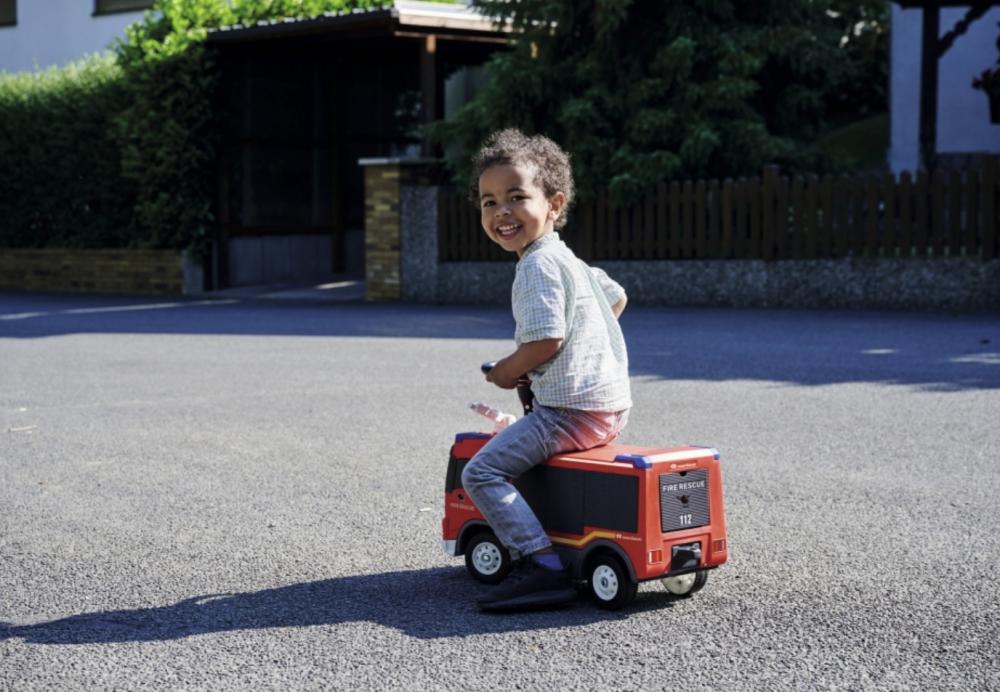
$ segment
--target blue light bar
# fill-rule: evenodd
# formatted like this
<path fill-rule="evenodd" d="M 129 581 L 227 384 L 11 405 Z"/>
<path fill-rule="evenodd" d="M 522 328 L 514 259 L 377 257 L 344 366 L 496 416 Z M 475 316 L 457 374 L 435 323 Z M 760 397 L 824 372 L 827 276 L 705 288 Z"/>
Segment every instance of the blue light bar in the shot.
<path fill-rule="evenodd" d="M 474 439 L 490 439 L 495 436 L 493 433 L 473 432 L 468 432 L 464 433 L 458 433 L 455 437 L 455 444 L 465 440 Z"/>
<path fill-rule="evenodd" d="M 652 464 L 648 457 L 640 455 L 630 454 L 619 454 L 614 459 L 614 461 L 618 461 L 631 463 L 634 468 L 645 469 L 651 468 Z"/>

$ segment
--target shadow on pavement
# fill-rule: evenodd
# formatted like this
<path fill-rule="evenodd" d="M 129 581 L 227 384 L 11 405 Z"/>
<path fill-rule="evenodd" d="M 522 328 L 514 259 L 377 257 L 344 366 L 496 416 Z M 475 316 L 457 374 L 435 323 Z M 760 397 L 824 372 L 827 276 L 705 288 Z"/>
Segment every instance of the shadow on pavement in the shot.
<path fill-rule="evenodd" d="M 611 614 L 583 601 L 565 608 L 499 615 L 479 613 L 473 601 L 488 588 L 474 583 L 463 568 L 447 567 L 337 578 L 252 592 L 203 595 L 165 606 L 85 613 L 51 621 L 21 626 L 0 622 L 0 641 L 18 637 L 28 643 L 56 645 L 162 641 L 179 639 L 196 635 L 255 629 L 322 626 L 351 622 L 372 622 L 420 639 L 448 638 L 482 634 L 577 626 L 592 622 L 627 618 L 630 609 Z M 669 601 L 654 599 L 660 605 L 669 605 Z M 641 597 L 635 608 L 643 609 Z"/>
<path fill-rule="evenodd" d="M 631 375 L 676 380 L 759 380 L 800 385 L 817 385 L 856 382 L 909 385 L 932 391 L 956 391 L 1000 388 L 1000 316 L 984 314 L 959 315 L 892 312 L 811 311 L 751 309 L 630 307 L 621 320 L 629 350 Z M 224 299 L 162 301 L 140 298 L 0 293 L 0 339 L 29 339 L 75 334 L 122 334 L 471 339 L 512 340 L 514 324 L 509 307 L 400 304 L 376 304 L 287 300 L 276 301 Z"/>

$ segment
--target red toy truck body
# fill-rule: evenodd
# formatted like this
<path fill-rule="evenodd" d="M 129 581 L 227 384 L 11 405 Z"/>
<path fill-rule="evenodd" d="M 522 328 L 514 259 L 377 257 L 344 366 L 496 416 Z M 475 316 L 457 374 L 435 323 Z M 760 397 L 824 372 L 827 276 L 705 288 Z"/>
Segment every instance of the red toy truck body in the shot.
<path fill-rule="evenodd" d="M 696 592 L 706 583 L 707 571 L 727 562 L 728 554 L 720 461 L 716 450 L 700 447 L 654 448 L 611 444 L 591 450 L 555 455 L 513 482 L 534 510 L 558 552 L 571 567 L 574 578 L 586 582 L 599 606 L 617 609 L 633 599 L 639 582 L 661 578 L 667 590 L 681 597 Z M 487 584 L 501 581 L 509 569 L 510 557 L 460 484 L 465 463 L 493 436 L 487 433 L 466 433 L 456 436 L 448 466 L 442 529 L 445 552 L 452 556 L 465 555 L 470 574 Z"/>

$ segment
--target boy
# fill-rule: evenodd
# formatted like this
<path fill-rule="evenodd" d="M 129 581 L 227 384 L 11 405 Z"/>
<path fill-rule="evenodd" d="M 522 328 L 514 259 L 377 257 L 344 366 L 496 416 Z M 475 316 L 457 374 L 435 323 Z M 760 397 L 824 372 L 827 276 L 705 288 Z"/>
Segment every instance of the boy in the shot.
<path fill-rule="evenodd" d="M 474 159 L 473 198 L 480 204 L 482 226 L 491 240 L 519 256 L 512 292 L 516 350 L 496 363 L 486 379 L 505 389 L 513 389 L 519 376 L 530 373 L 535 400 L 535 411 L 499 433 L 472 458 L 462 474 L 463 485 L 502 543 L 521 559 L 506 580 L 477 602 L 483 610 L 499 611 L 565 603 L 575 598 L 570 576 L 532 510 L 509 481 L 556 453 L 587 449 L 612 442 L 624 427 L 631 401 L 625 343 L 617 319 L 626 305 L 625 290 L 600 270 L 588 267 L 561 241 L 555 229 L 563 227 L 574 192 L 569 156 L 551 140 L 542 136 L 528 137 L 514 129 L 495 133 Z"/>

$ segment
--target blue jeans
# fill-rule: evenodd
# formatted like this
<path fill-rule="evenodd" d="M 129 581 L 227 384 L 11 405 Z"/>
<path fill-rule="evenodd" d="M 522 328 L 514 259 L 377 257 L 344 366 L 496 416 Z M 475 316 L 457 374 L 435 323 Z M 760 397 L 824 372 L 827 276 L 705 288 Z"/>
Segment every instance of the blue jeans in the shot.
<path fill-rule="evenodd" d="M 530 554 L 551 546 L 551 542 L 528 504 L 510 482 L 554 454 L 584 450 L 611 443 L 627 423 L 628 410 L 615 413 L 544 407 L 536 404 L 534 411 L 499 433 L 470 460 L 462 474 L 463 487 L 487 520 L 499 539 L 516 556 Z"/>

